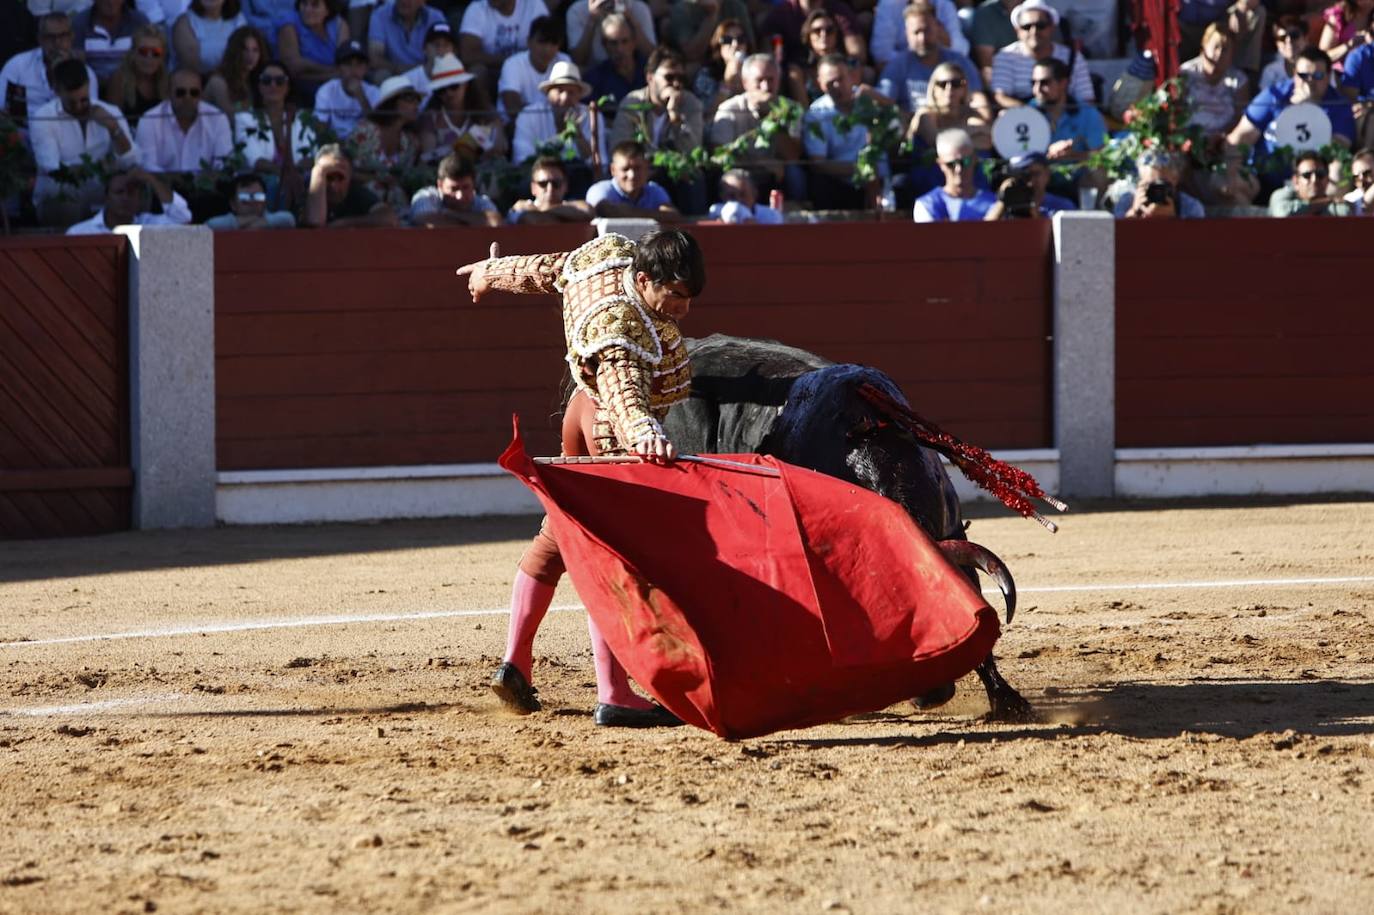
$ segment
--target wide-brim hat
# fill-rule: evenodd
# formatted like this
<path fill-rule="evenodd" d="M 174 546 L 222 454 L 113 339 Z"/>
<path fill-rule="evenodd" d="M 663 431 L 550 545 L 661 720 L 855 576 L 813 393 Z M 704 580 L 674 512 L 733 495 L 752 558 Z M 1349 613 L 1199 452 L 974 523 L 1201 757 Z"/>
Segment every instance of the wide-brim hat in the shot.
<path fill-rule="evenodd" d="M 475 78 L 475 74 L 466 71 L 462 62 L 456 55 L 445 54 L 437 57 L 433 65 L 433 70 L 429 78 L 429 87 L 431 91 L 436 91 L 452 85 L 462 84 L 470 81 Z"/>
<path fill-rule="evenodd" d="M 404 75 L 395 75 L 386 79 L 379 87 L 379 97 L 373 108 L 378 107 L 393 98 L 406 93 L 412 93 L 418 97 L 422 95 L 413 83 Z"/>
<path fill-rule="evenodd" d="M 1011 11 L 1010 20 L 1013 26 L 1019 27 L 1021 18 L 1025 13 L 1034 12 L 1040 12 L 1049 16 L 1053 25 L 1058 26 L 1060 22 L 1060 12 L 1043 0 L 1025 0 Z"/>
<path fill-rule="evenodd" d="M 553 65 L 548 79 L 540 83 L 538 88 L 540 92 L 547 92 L 550 88 L 558 86 L 570 86 L 575 87 L 579 90 L 578 101 L 585 97 L 593 91 L 590 84 L 582 80 L 580 70 L 576 64 L 569 61 L 558 61 Z"/>

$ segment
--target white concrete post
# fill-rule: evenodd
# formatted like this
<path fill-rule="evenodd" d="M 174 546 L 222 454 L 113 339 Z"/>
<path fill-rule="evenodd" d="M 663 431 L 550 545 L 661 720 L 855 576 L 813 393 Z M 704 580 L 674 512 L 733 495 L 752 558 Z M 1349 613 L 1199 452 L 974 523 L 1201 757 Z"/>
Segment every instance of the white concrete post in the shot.
<path fill-rule="evenodd" d="M 1054 247 L 1054 440 L 1059 453 L 1060 494 L 1067 497 L 1108 498 L 1114 494 L 1115 450 L 1115 221 L 1113 215 L 1102 212 L 1058 212 L 1053 217 Z"/>
<path fill-rule="evenodd" d="M 658 228 L 659 224 L 655 219 L 647 218 L 599 218 L 592 221 L 599 238 L 609 233 L 614 233 L 622 235 L 636 242 L 646 234 Z"/>
<path fill-rule="evenodd" d="M 130 239 L 130 396 L 132 461 L 134 474 L 133 527 L 141 529 L 214 526 L 216 518 L 214 292 L 214 248 L 212 231 L 206 227 L 122 226 L 115 230 Z"/>

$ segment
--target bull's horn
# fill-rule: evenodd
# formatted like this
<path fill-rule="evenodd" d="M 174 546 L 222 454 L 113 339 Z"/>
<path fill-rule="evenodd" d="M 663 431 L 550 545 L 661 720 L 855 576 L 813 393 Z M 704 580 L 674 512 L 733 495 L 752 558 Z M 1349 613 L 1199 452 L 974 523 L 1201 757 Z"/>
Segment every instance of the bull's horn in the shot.
<path fill-rule="evenodd" d="M 955 566 L 976 568 L 993 578 L 1003 595 L 1006 608 L 1006 620 L 1009 625 L 1014 617 L 1016 605 L 1016 588 L 1013 578 L 1003 562 L 987 548 L 966 540 L 944 540 L 936 542 L 944 556 Z"/>

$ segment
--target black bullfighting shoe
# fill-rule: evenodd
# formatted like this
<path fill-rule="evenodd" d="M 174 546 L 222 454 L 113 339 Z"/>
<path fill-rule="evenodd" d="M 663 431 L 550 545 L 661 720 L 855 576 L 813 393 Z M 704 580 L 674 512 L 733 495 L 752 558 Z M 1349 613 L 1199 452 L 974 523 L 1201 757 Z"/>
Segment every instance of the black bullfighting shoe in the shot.
<path fill-rule="evenodd" d="M 600 703 L 595 707 L 594 718 L 595 725 L 602 727 L 645 728 L 682 726 L 684 722 L 664 707 L 655 705 L 647 710 Z"/>
<path fill-rule="evenodd" d="M 511 663 L 507 662 L 502 664 L 494 674 L 490 683 L 491 689 L 506 707 L 520 714 L 525 715 L 540 711 L 542 706 L 538 698 L 537 690 L 528 681 L 518 668 Z"/>
<path fill-rule="evenodd" d="M 956 692 L 956 684 L 952 682 L 941 685 L 926 693 L 911 699 L 912 704 L 918 709 L 923 711 L 935 709 L 949 702 L 954 696 Z"/>

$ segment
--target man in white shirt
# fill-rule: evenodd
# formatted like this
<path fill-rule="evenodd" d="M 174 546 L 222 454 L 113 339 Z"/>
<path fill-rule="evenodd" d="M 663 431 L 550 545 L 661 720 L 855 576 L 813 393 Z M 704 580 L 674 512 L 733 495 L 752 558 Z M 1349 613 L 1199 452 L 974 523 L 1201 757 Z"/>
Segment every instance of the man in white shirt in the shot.
<path fill-rule="evenodd" d="M 550 15 L 544 0 L 473 0 L 464 11 L 460 25 L 459 54 L 465 64 L 485 80 L 489 90 L 496 88 L 496 81 L 505 59 L 518 51 L 525 50 L 530 26 L 537 17 Z"/>
<path fill-rule="evenodd" d="M 134 168 L 124 172 L 119 172 L 111 176 L 108 182 L 103 207 L 94 217 L 71 226 L 65 234 L 70 235 L 111 234 L 116 226 L 128 224 L 149 225 L 188 225 L 191 220 L 191 213 L 185 200 L 152 175 L 140 168 Z M 157 196 L 162 205 L 163 212 L 158 215 L 147 211 L 147 195 L 145 188 Z"/>
<path fill-rule="evenodd" d="M 366 81 L 368 66 L 367 52 L 360 41 L 350 41 L 338 47 L 335 57 L 340 75 L 323 84 L 316 93 L 314 110 L 317 117 L 332 128 L 340 140 L 347 138 L 361 118 L 371 111 L 381 97 L 379 88 Z"/>
<path fill-rule="evenodd" d="M 228 118 L 218 108 L 201 100 L 202 82 L 199 74 L 193 70 L 179 69 L 172 75 L 170 83 L 170 98 L 146 112 L 140 120 L 135 134 L 142 166 L 154 172 L 167 173 L 182 172 L 199 173 L 203 162 L 216 167 L 233 149 L 232 132 Z"/>
<path fill-rule="evenodd" d="M 566 14 L 569 51 L 574 61 L 583 69 L 606 61 L 608 54 L 601 37 L 601 27 L 606 17 L 614 13 L 620 13 L 630 20 L 635 43 L 634 52 L 646 58 L 657 45 L 652 9 L 643 0 L 577 0 L 568 9 Z"/>
<path fill-rule="evenodd" d="M 406 77 L 420 94 L 422 110 L 428 105 L 432 91 L 430 80 L 434 70 L 435 62 L 441 57 L 456 54 L 457 47 L 452 27 L 444 20 L 431 25 L 426 34 L 423 47 L 424 62 L 400 74 Z"/>
<path fill-rule="evenodd" d="M 499 106 L 508 121 L 513 122 L 523 107 L 544 102 L 544 94 L 538 87 L 548 79 L 553 65 L 560 61 L 571 61 L 570 57 L 559 50 L 563 32 L 555 18 L 541 15 L 532 22 L 528 36 L 528 49 L 513 54 L 505 60 L 501 68 L 499 84 Z"/>
<path fill-rule="evenodd" d="M 82 166 L 84 155 L 94 164 L 111 158 L 119 168 L 127 168 L 138 164 L 138 152 L 125 118 L 119 109 L 92 97 L 93 85 L 88 78 L 87 69 L 79 60 L 69 59 L 58 63 L 52 74 L 59 97 L 38 108 L 30 125 L 30 138 L 39 175 L 33 192 L 40 223 L 47 226 L 66 226 L 87 215 L 104 196 L 104 188 L 98 178 L 91 176 L 75 184 L 60 182 L 51 175 L 61 168 Z"/>
<path fill-rule="evenodd" d="M 0 70 L 0 102 L 3 106 L 3 111 L 20 120 L 31 118 L 38 108 L 54 99 L 56 95 L 49 82 L 48 73 L 51 67 L 61 61 L 73 57 L 73 30 L 70 17 L 64 11 L 43 16 L 38 25 L 39 47 L 13 56 Z M 95 74 L 87 68 L 91 85 L 98 85 Z"/>
<path fill-rule="evenodd" d="M 731 224 L 755 223 L 772 225 L 783 224 L 785 220 L 782 211 L 759 203 L 757 189 L 748 171 L 738 168 L 725 171 L 718 184 L 719 202 L 711 206 L 708 214 L 710 218 Z"/>

